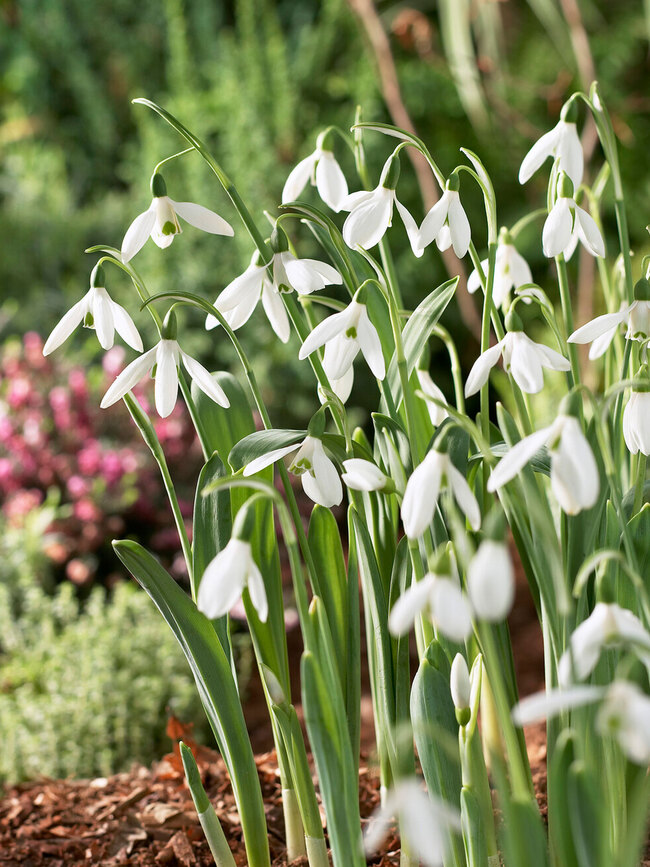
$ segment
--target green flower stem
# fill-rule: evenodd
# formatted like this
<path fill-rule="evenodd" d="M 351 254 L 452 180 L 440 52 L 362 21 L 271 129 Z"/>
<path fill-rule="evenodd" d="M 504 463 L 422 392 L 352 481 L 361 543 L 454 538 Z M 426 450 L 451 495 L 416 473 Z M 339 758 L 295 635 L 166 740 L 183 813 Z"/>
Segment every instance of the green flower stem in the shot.
<path fill-rule="evenodd" d="M 613 172 L 617 189 L 615 201 L 615 212 L 617 223 L 620 247 L 623 259 L 627 302 L 631 304 L 634 299 L 634 286 L 631 263 L 631 255 L 629 235 L 625 205 L 620 182 L 620 177 L 617 185 L 616 182 L 617 172 Z"/>
<path fill-rule="evenodd" d="M 423 658 L 427 648 L 435 636 L 432 624 L 423 614 L 415 620 L 415 630 L 416 640 L 419 658 Z M 414 539 L 408 539 L 408 545 L 413 571 L 413 581 L 421 581 L 425 575 L 425 570 L 418 542 Z"/>
<path fill-rule="evenodd" d="M 386 236 L 385 235 L 379 243 L 379 247 L 382 264 L 386 277 L 396 305 L 399 308 L 403 307 L 403 302 L 393 258 Z"/>
<path fill-rule="evenodd" d="M 635 471 L 636 472 L 634 502 L 632 515 L 636 515 L 640 511 L 643 504 L 643 498 L 646 474 L 647 458 L 645 454 L 640 451 L 637 456 Z"/>
<path fill-rule="evenodd" d="M 145 442 L 150 449 L 159 467 L 163 481 L 168 497 L 179 536 L 192 591 L 192 598 L 196 602 L 196 588 L 194 583 L 192 553 L 191 546 L 172 480 L 163 450 L 151 421 L 134 396 L 129 392 L 122 398 L 134 422 L 140 431 Z"/>
<path fill-rule="evenodd" d="M 478 635 L 488 676 L 489 684 L 493 692 L 505 745 L 507 760 L 510 772 L 510 779 L 515 799 L 523 801 L 530 800 L 536 805 L 530 769 L 527 758 L 525 758 L 511 718 L 511 710 L 507 697 L 507 692 L 500 668 L 497 663 L 498 656 L 490 624 L 479 624 Z"/>
<path fill-rule="evenodd" d="M 496 261 L 496 253 L 497 247 L 496 243 L 490 243 L 488 249 L 488 271 L 485 284 L 481 337 L 481 355 L 488 350 L 490 342 L 490 321 L 494 307 L 493 300 L 493 291 Z M 481 429 L 485 439 L 489 442 L 489 377 L 481 388 L 480 393 Z M 484 484 L 487 480 L 484 474 Z"/>
<path fill-rule="evenodd" d="M 447 350 L 450 360 L 456 407 L 459 413 L 465 415 L 465 408 L 464 389 L 462 379 L 462 373 L 458 353 L 454 342 L 448 330 L 442 326 L 436 324 L 431 333 L 441 339 Z"/>
<path fill-rule="evenodd" d="M 555 257 L 565 331 L 565 337 L 574 332 L 573 316 L 566 263 L 563 253 Z M 573 388 L 573 386 L 580 383 L 580 372 L 577 347 L 574 343 L 567 343 L 569 358 L 571 365 L 571 377 L 567 371 L 567 378 L 569 389 Z"/>
<path fill-rule="evenodd" d="M 470 241 L 469 251 L 471 259 L 479 277 L 484 294 L 485 295 L 487 288 L 487 276 L 485 275 L 481 266 L 481 261 L 476 250 L 474 243 Z M 502 340 L 505 335 L 505 331 L 499 314 L 491 298 L 489 307 L 490 313 L 490 318 L 498 341 Z M 485 329 L 485 323 L 482 328 Z M 482 318 L 485 320 L 485 316 Z"/>

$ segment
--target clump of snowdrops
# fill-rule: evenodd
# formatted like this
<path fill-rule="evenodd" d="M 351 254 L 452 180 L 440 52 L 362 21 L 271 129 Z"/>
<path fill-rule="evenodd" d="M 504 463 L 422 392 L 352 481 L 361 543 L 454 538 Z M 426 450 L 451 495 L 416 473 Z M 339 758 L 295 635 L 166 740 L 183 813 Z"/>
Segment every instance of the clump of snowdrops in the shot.
<path fill-rule="evenodd" d="M 547 202 L 509 227 L 499 227 L 493 186 L 478 155 L 462 148 L 463 163 L 443 172 L 421 140 L 392 126 L 357 121 L 350 134 L 329 127 L 287 179 L 278 216 L 257 223 L 204 143 L 164 109 L 142 98 L 189 146 L 154 168 L 151 205 L 129 226 L 120 249 L 100 246 L 88 294 L 61 320 L 44 347 L 49 354 L 83 322 L 108 350 L 117 332 L 138 354 L 107 390 L 102 407 L 123 400 L 159 465 L 183 545 L 192 590 L 189 598 L 146 550 L 130 540 L 113 543 L 118 556 L 147 591 L 182 645 L 233 783 L 250 867 L 269 867 L 269 851 L 262 798 L 233 671 L 228 612 L 239 602 L 245 609 L 268 706 L 282 786 L 288 861 L 305 855 L 311 867 L 333 867 L 356 867 L 381 846 L 389 821 L 400 825 L 402 865 L 585 865 L 632 867 L 638 861 L 648 814 L 650 742 L 648 560 L 650 535 L 646 457 L 650 449 L 650 381 L 647 364 L 650 306 L 647 260 L 632 259 L 614 133 L 595 84 L 589 95 L 573 94 L 555 126 L 535 144 L 520 166 L 520 182 L 550 168 Z M 148 238 L 164 249 L 189 225 L 227 240 L 234 226 L 202 205 L 170 199 L 162 171 L 167 160 L 199 153 L 230 200 L 230 219 L 251 237 L 251 264 L 213 300 L 159 285 L 153 295 L 131 263 Z M 405 227 L 413 253 L 426 266 L 433 242 L 473 261 L 467 288 L 483 297 L 481 352 L 463 384 L 455 344 L 442 323 L 459 278 L 436 287 L 410 312 L 403 304 L 387 235 L 396 213 Z M 315 379 L 313 416 L 302 431 L 273 428 L 239 334 L 260 301 L 278 340 L 295 342 L 297 363 L 311 365 Z M 163 418 L 173 411 L 180 387 L 204 452 L 190 542 L 155 428 L 131 391 L 149 372 L 155 377 L 155 409 Z M 538 611 L 544 638 L 546 691 L 519 701 L 506 619 L 515 595 L 510 540 L 514 541 Z M 359 813 L 360 645 L 367 642 L 382 800 L 381 809 L 363 832 Z M 301 699 L 326 820 L 327 842 L 288 674 L 279 545 L 287 548 L 303 640 Z M 202 311 L 216 341 L 231 340 L 241 362 L 241 377 L 210 372 L 183 350 L 187 307 Z M 398 199 L 400 165 L 407 147 L 422 153 L 440 186 L 440 199 L 419 223 Z M 603 314 L 575 329 L 567 264 L 579 244 L 597 259 Z M 522 725 L 547 719 L 548 763 L 548 827 L 544 826 L 535 798 Z M 189 785 L 218 866 L 235 864 L 188 748 L 182 749 Z M 366 364 L 376 379 L 378 400 L 370 437 L 347 422 L 355 364 Z M 109 297 L 106 280 L 117 268 L 127 273 L 159 336 L 146 350 L 132 316 Z M 537 224 L 552 276 L 537 286 L 517 247 L 520 231 Z M 583 184 L 583 155 L 576 125 L 592 115 L 605 159 L 592 187 Z M 488 244 L 484 259 L 475 248 L 461 198 L 468 185 L 478 185 L 484 200 Z M 449 355 L 455 394 L 444 396 L 427 366 L 429 342 L 442 340 Z M 383 134 L 394 146 L 376 183 L 364 160 L 364 139 Z M 612 195 L 619 241 L 606 244 L 600 219 L 601 199 Z M 589 363 L 603 388 L 595 394 L 582 380 L 576 344 L 591 343 Z M 314 506 L 306 532 L 299 514 L 290 475 L 297 475 Z M 490 376 L 501 363 L 508 382 L 491 418 Z M 319 260 L 300 257 L 299 241 L 309 229 L 323 251 Z M 336 157 L 347 146 L 354 156 L 358 179 L 346 178 Z M 560 399 L 540 410 L 535 401 L 549 377 Z M 331 508 L 348 501 L 346 544 Z M 409 661 L 410 631 L 414 632 L 420 666 L 412 680 Z M 323 203 L 317 208 L 300 198 L 311 181 Z M 465 398 L 481 393 L 477 417 L 466 414 Z M 527 336 L 545 322 L 544 343 Z M 264 429 L 256 431 L 250 405 L 256 408 Z"/>

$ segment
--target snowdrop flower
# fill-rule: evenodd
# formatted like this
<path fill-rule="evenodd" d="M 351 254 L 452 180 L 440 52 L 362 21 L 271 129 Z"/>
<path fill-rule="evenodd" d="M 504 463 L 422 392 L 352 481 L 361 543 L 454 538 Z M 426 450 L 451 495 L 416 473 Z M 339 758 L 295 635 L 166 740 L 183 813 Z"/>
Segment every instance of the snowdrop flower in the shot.
<path fill-rule="evenodd" d="M 323 368 L 330 380 L 339 380 L 345 375 L 352 365 L 357 353 L 361 351 L 372 372 L 378 379 L 383 380 L 386 372 L 385 363 L 378 333 L 368 316 L 366 305 L 357 300 L 358 291 L 349 305 L 341 312 L 330 316 L 317 325 L 304 341 L 298 356 L 302 360 L 324 344 Z"/>
<path fill-rule="evenodd" d="M 123 397 L 155 366 L 155 404 L 158 414 L 163 418 L 169 416 L 173 410 L 177 399 L 179 381 L 178 374 L 178 367 L 181 362 L 191 378 L 202 391 L 219 405 L 226 408 L 230 406 L 228 398 L 222 388 L 201 364 L 182 351 L 176 339 L 176 322 L 173 312 L 168 314 L 163 325 L 162 337 L 158 344 L 130 363 L 119 375 L 108 389 L 101 402 L 101 408 L 107 408 Z"/>
<path fill-rule="evenodd" d="M 374 813 L 369 822 L 364 838 L 364 846 L 367 856 L 372 855 L 379 847 L 387 835 L 393 816 L 397 816 L 400 829 L 416 859 L 427 867 L 441 867 L 447 855 L 450 833 L 460 831 L 461 825 L 458 811 L 436 796 L 426 793 L 415 779 L 403 779 L 396 782 L 388 793 L 384 805 Z"/>
<path fill-rule="evenodd" d="M 340 504 L 343 497 L 342 484 L 333 461 L 326 454 L 321 439 L 308 435 L 303 442 L 273 450 L 255 459 L 244 468 L 243 476 L 251 476 L 285 456 L 293 452 L 297 452 L 289 468 L 290 472 L 301 477 L 303 489 L 309 498 L 316 503 L 327 508 Z"/>
<path fill-rule="evenodd" d="M 639 391 L 633 390 L 623 413 L 623 430 L 625 442 L 630 452 L 636 455 L 639 451 L 646 456 L 650 455 L 650 391 Z"/>
<path fill-rule="evenodd" d="M 636 684 L 625 681 L 615 681 L 608 690 L 599 711 L 595 725 L 601 735 L 610 735 L 617 739 L 623 751 L 632 762 L 644 766 L 650 765 L 650 699 Z"/>
<path fill-rule="evenodd" d="M 557 161 L 559 170 L 567 174 L 577 189 L 583 178 L 584 161 L 582 148 L 577 131 L 576 123 L 566 119 L 573 107 L 567 105 L 562 113 L 562 117 L 555 127 L 540 138 L 529 151 L 522 162 L 519 172 L 519 183 L 524 184 L 539 169 L 548 157 L 552 157 Z"/>
<path fill-rule="evenodd" d="M 330 390 L 338 397 L 341 403 L 345 404 L 351 393 L 354 382 L 354 369 L 351 365 L 347 371 L 340 379 L 329 379 Z M 328 399 L 325 391 L 319 383 L 317 390 L 318 397 L 321 404 L 326 403 Z"/>
<path fill-rule="evenodd" d="M 490 371 L 502 355 L 505 370 L 511 375 L 521 390 L 527 393 L 537 393 L 543 388 L 543 367 L 559 371 L 566 371 L 570 369 L 570 362 L 557 352 L 544 345 L 534 342 L 523 332 L 521 322 L 517 314 L 511 311 L 506 320 L 506 325 L 509 329 L 503 339 L 480 355 L 470 371 L 465 386 L 465 396 L 468 397 L 478 392 L 488 379 Z"/>
<path fill-rule="evenodd" d="M 526 261 L 516 249 L 509 233 L 503 231 L 500 236 L 497 248 L 493 289 L 493 301 L 496 307 L 502 307 L 508 300 L 510 291 L 523 285 L 532 283 L 532 274 L 529 266 Z M 474 268 L 469 277 L 467 283 L 468 292 L 473 294 L 481 287 L 481 283 L 478 271 Z M 489 262 L 487 258 L 480 263 L 483 273 L 487 275 Z"/>
<path fill-rule="evenodd" d="M 378 186 L 373 191 L 361 191 L 350 194 L 341 204 L 341 209 L 351 211 L 342 228 L 343 237 L 347 245 L 352 248 L 359 246 L 365 249 L 373 248 L 382 238 L 388 228 L 392 224 L 393 208 L 396 207 L 404 224 L 413 252 L 419 258 L 424 250 L 419 243 L 419 234 L 415 220 L 407 209 L 396 197 L 396 187 L 400 169 L 399 157 L 394 154 L 385 163 Z"/>
<path fill-rule="evenodd" d="M 218 618 L 228 613 L 241 598 L 244 588 L 248 587 L 251 600 L 258 614 L 260 621 L 266 622 L 268 614 L 268 602 L 263 579 L 260 571 L 254 560 L 250 543 L 243 539 L 233 536 L 223 550 L 219 552 L 207 566 L 200 582 L 197 603 L 198 609 L 210 619 Z"/>
<path fill-rule="evenodd" d="M 43 355 L 47 356 L 62 345 L 81 322 L 85 326 L 96 330 L 98 340 L 104 351 L 113 347 L 115 330 L 134 350 L 142 351 L 143 347 L 141 338 L 131 317 L 123 307 L 111 299 L 105 287 L 104 270 L 101 265 L 96 265 L 91 274 L 90 291 L 66 313 L 52 331 L 43 348 Z"/>
<path fill-rule="evenodd" d="M 447 403 L 446 399 L 442 391 L 433 381 L 428 371 L 421 369 L 417 369 L 416 371 L 420 388 L 425 396 Z M 438 427 L 449 415 L 446 409 L 427 399 L 426 404 L 430 419 L 434 427 Z"/>
<path fill-rule="evenodd" d="M 599 316 L 579 328 L 570 335 L 568 342 L 584 344 L 604 338 L 598 350 L 594 353 L 590 352 L 590 357 L 595 358 L 604 353 L 612 340 L 619 325 L 627 324 L 626 338 L 641 341 L 645 340 L 650 334 L 650 284 L 647 279 L 641 278 L 634 287 L 634 295 L 635 299 L 631 304 L 622 306 L 618 312 Z"/>
<path fill-rule="evenodd" d="M 473 609 L 477 617 L 488 622 L 501 622 L 508 616 L 513 604 L 515 587 L 513 567 L 507 546 L 502 542 L 486 539 L 480 545 L 468 568 L 467 581 L 467 591 Z"/>
<path fill-rule="evenodd" d="M 269 278 L 266 266 L 259 263 L 259 253 L 255 252 L 247 269 L 227 285 L 217 298 L 213 305 L 222 313 L 231 329 L 236 330 L 246 323 L 254 311 L 261 297 L 263 307 L 269 321 L 278 338 L 284 343 L 288 342 L 290 335 L 290 325 L 287 313 L 278 291 Z M 208 314 L 205 325 L 207 331 L 216 327 L 220 324 L 214 315 Z"/>
<path fill-rule="evenodd" d="M 404 635 L 409 631 L 418 615 L 426 611 L 436 627 L 444 636 L 458 643 L 465 641 L 472 632 L 472 617 L 470 607 L 456 580 L 450 577 L 429 573 L 419 581 L 414 581 L 408 589 L 398 598 L 390 612 L 388 623 L 390 632 L 396 636 Z"/>
<path fill-rule="evenodd" d="M 469 716 L 466 712 L 470 711 L 471 691 L 470 675 L 466 661 L 462 654 L 457 653 L 451 665 L 450 678 L 450 689 L 452 698 L 457 714 L 455 715 L 465 717 L 465 722 L 460 724 L 466 724 L 469 720 Z"/>
<path fill-rule="evenodd" d="M 234 231 L 228 222 L 214 212 L 198 204 L 187 202 L 175 202 L 168 197 L 165 183 L 162 175 L 155 173 L 152 178 L 151 187 L 153 198 L 150 207 L 132 222 L 123 239 L 121 251 L 122 260 L 126 263 L 138 253 L 150 236 L 159 248 L 167 248 L 172 242 L 175 235 L 182 232 L 178 219 L 180 217 L 193 226 L 209 233 L 230 236 L 234 235 Z"/>
<path fill-rule="evenodd" d="M 343 482 L 351 489 L 365 492 L 380 491 L 389 492 L 395 489 L 394 482 L 372 462 L 362 459 L 353 458 L 344 461 L 343 466 L 345 470 L 341 477 Z"/>
<path fill-rule="evenodd" d="M 571 635 L 569 647 L 561 657 L 558 667 L 558 681 L 561 686 L 566 686 L 572 682 L 574 675 L 577 680 L 584 680 L 594 670 L 602 652 L 606 648 L 621 646 L 631 647 L 650 670 L 650 635 L 641 622 L 631 611 L 614 603 L 602 603 L 597 603 L 591 615 L 578 626 Z"/>
<path fill-rule="evenodd" d="M 590 446 L 582 431 L 578 420 L 572 415 L 560 414 L 552 424 L 526 437 L 513 446 L 501 460 L 489 477 L 487 488 L 492 493 L 514 478 L 545 444 L 548 448 L 551 456 L 551 486 L 554 494 L 564 512 L 573 515 L 596 504 L 599 490 L 599 477 L 598 468 Z"/>
<path fill-rule="evenodd" d="M 566 174 L 561 174 L 559 184 L 559 194 L 543 226 L 542 242 L 544 255 L 550 258 L 563 254 L 568 258 L 575 248 L 574 235 L 578 238 L 586 249 L 593 255 L 599 257 L 605 257 L 605 246 L 601 233 L 592 217 L 575 203 L 571 182 Z"/>
<path fill-rule="evenodd" d="M 455 254 L 460 258 L 466 255 L 471 239 L 471 231 L 468 219 L 460 201 L 458 176 L 452 175 L 447 182 L 445 191 L 439 201 L 433 206 L 425 217 L 420 227 L 419 244 L 422 250 L 434 240 L 438 241 L 442 232 L 444 240 L 446 236 L 445 228 L 448 230 Z M 443 247 L 439 244 L 440 250 L 445 248 L 443 239 Z"/>
<path fill-rule="evenodd" d="M 308 182 L 317 188 L 318 194 L 325 203 L 336 212 L 340 211 L 343 200 L 348 196 L 348 186 L 344 175 L 330 147 L 332 134 L 329 130 L 318 136 L 316 150 L 307 157 L 298 163 L 290 173 L 285 183 L 282 194 L 282 204 L 297 200 Z"/>
<path fill-rule="evenodd" d="M 288 250 L 288 239 L 282 227 L 276 226 L 271 237 L 271 243 L 274 253 L 270 264 L 273 277 L 273 286 L 278 292 L 287 293 L 294 290 L 300 295 L 306 295 L 322 289 L 328 285 L 339 285 L 343 282 L 342 277 L 336 269 L 326 263 L 312 259 L 298 259 Z"/>
<path fill-rule="evenodd" d="M 466 515 L 473 530 L 478 531 L 481 519 L 479 506 L 466 480 L 453 464 L 448 454 L 432 449 L 408 479 L 401 510 L 401 514 L 405 532 L 410 539 L 419 538 L 432 522 L 436 505 L 441 489 L 446 483 L 461 509 Z"/>
<path fill-rule="evenodd" d="M 584 685 L 556 689 L 534 694 L 523 699 L 513 708 L 512 715 L 515 724 L 521 726 L 541 721 L 565 711 L 602 701 L 596 719 L 596 729 L 600 734 L 614 737 L 630 760 L 641 765 L 650 764 L 650 698 L 642 692 L 636 684 L 619 680 L 607 687 Z"/>

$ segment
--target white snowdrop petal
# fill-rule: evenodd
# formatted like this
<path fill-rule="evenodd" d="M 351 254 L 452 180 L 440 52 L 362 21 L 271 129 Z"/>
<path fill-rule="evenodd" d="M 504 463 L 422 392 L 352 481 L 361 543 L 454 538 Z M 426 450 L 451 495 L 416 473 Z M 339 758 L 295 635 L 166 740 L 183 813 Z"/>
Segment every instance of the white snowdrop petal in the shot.
<path fill-rule="evenodd" d="M 627 320 L 630 309 L 629 305 L 616 313 L 605 314 L 597 317 L 579 328 L 570 335 L 567 342 L 580 344 L 590 342 L 616 328 L 620 324 Z"/>
<path fill-rule="evenodd" d="M 100 408 L 106 408 L 119 400 L 137 384 L 140 380 L 152 367 L 155 361 L 156 352 L 158 347 L 155 346 L 129 364 L 118 376 L 109 388 L 103 398 L 100 404 Z"/>
<path fill-rule="evenodd" d="M 517 443 L 506 453 L 492 472 L 488 480 L 487 488 L 489 492 L 493 492 L 514 478 L 527 463 L 533 458 L 546 442 L 552 427 L 547 427 L 528 436 Z"/>
<path fill-rule="evenodd" d="M 469 670 L 465 658 L 459 653 L 457 653 L 451 665 L 450 680 L 450 689 L 454 706 L 458 709 L 462 710 L 470 707 L 471 689 Z"/>
<path fill-rule="evenodd" d="M 300 360 L 304 359 L 313 352 L 327 342 L 331 340 L 339 334 L 344 333 L 351 321 L 350 309 L 349 307 L 339 313 L 334 314 L 328 317 L 318 324 L 307 337 L 300 348 L 299 355 Z"/>
<path fill-rule="evenodd" d="M 420 243 L 420 233 L 416 221 L 405 206 L 395 197 L 395 204 L 405 227 L 411 248 L 415 256 L 419 258 L 423 255 L 424 249 Z"/>
<path fill-rule="evenodd" d="M 287 312 L 281 297 L 279 293 L 269 284 L 266 281 L 262 290 L 262 305 L 268 319 L 274 331 L 278 337 L 283 343 L 287 343 L 290 337 L 290 324 Z"/>
<path fill-rule="evenodd" d="M 386 476 L 376 465 L 367 460 L 354 458 L 343 461 L 343 466 L 345 471 L 341 478 L 347 486 L 355 490 L 368 491 L 366 492 L 381 490 L 384 486 L 386 482 Z"/>
<path fill-rule="evenodd" d="M 323 356 L 323 368 L 330 382 L 342 379 L 350 369 L 359 351 L 359 344 L 358 340 L 347 337 L 343 334 L 339 334 L 326 344 Z"/>
<path fill-rule="evenodd" d="M 520 184 L 526 183 L 530 178 L 541 166 L 548 157 L 552 155 L 557 143 L 559 136 L 558 125 L 545 134 L 533 145 L 524 158 L 520 167 L 518 179 Z"/>
<path fill-rule="evenodd" d="M 247 299 L 254 298 L 256 304 L 261 291 L 266 269 L 251 264 L 244 272 L 229 283 L 218 296 L 214 306 L 221 312 L 225 312 L 234 309 Z"/>
<path fill-rule="evenodd" d="M 476 532 L 480 527 L 481 521 L 481 517 L 479 505 L 464 476 L 460 472 L 452 463 L 450 459 L 448 460 L 446 472 L 453 495 L 457 502 L 460 508 L 466 516 L 472 529 Z"/>
<path fill-rule="evenodd" d="M 542 344 L 535 344 L 535 349 L 541 360 L 542 365 L 548 368 L 558 371 L 566 371 L 570 370 L 570 362 L 562 355 L 558 352 Z"/>
<path fill-rule="evenodd" d="M 450 199 L 450 191 L 446 190 L 440 199 L 429 211 L 425 217 L 420 227 L 420 240 L 419 245 L 423 249 L 435 240 L 439 234 L 447 218 L 448 214 Z"/>
<path fill-rule="evenodd" d="M 576 514 L 585 509 L 591 508 L 597 500 L 600 485 L 597 465 L 590 446 L 581 429 L 578 420 L 572 417 L 567 417 L 564 423 L 558 447 L 551 452 L 551 484 L 553 492 L 563 510 L 568 514 Z"/>
<path fill-rule="evenodd" d="M 115 329 L 125 342 L 135 350 L 141 352 L 143 351 L 143 346 L 141 338 L 131 317 L 124 307 L 113 301 L 111 303 Z"/>
<path fill-rule="evenodd" d="M 429 452 L 421 464 L 414 470 L 407 483 L 401 509 L 401 516 L 406 535 L 410 538 L 419 538 L 432 520 L 440 489 L 442 474 L 442 467 L 440 456 L 435 452 Z"/>
<path fill-rule="evenodd" d="M 506 545 L 489 539 L 482 542 L 468 569 L 467 582 L 467 590 L 474 612 L 480 619 L 490 622 L 500 622 L 508 616 L 513 604 L 515 589 L 514 574 L 511 559 Z"/>
<path fill-rule="evenodd" d="M 537 393 L 543 388 L 543 372 L 540 357 L 536 350 L 536 345 L 520 332 L 513 332 L 512 337 L 510 360 L 510 372 L 518 386 L 526 393 Z"/>
<path fill-rule="evenodd" d="M 341 211 L 341 205 L 348 195 L 348 186 L 344 175 L 332 152 L 328 151 L 322 151 L 316 167 L 316 186 L 321 199 L 336 212 Z"/>
<path fill-rule="evenodd" d="M 257 473 L 294 451 L 298 450 L 300 446 L 299 442 L 287 446 L 272 450 L 248 463 L 243 470 L 243 476 L 247 477 Z"/>
<path fill-rule="evenodd" d="M 604 241 L 597 225 L 589 213 L 576 205 L 576 214 L 577 232 L 584 246 L 595 256 L 604 258 L 606 254 Z"/>
<path fill-rule="evenodd" d="M 439 631 L 448 638 L 458 643 L 464 642 L 472 634 L 472 622 L 471 613 L 468 603 L 459 586 L 449 578 L 436 578 L 432 588 L 431 595 L 432 617 Z"/>
<path fill-rule="evenodd" d="M 419 581 L 414 581 L 408 589 L 397 599 L 390 612 L 388 622 L 389 630 L 394 637 L 406 634 L 413 625 L 416 617 L 429 605 L 432 587 L 435 579 L 432 575 L 428 575 Z"/>
<path fill-rule="evenodd" d="M 565 689 L 553 689 L 548 691 L 536 693 L 523 699 L 516 704 L 512 711 L 513 722 L 518 726 L 524 726 L 539 722 L 554 716 L 564 711 L 590 704 L 602 698 L 605 693 L 605 688 L 596 686 L 580 685 Z"/>
<path fill-rule="evenodd" d="M 225 408 L 230 407 L 230 402 L 226 394 L 223 389 L 205 367 L 185 353 L 181 351 L 181 355 L 183 363 L 191 378 L 202 391 L 216 403 Z"/>
<path fill-rule="evenodd" d="M 237 539 L 231 539 L 223 550 L 218 553 L 207 566 L 200 581 L 197 599 L 197 607 L 208 618 L 215 619 L 228 613 L 241 597 L 248 565 L 250 546 L 246 543 Z"/>
<path fill-rule="evenodd" d="M 105 288 L 97 287 L 90 290 L 91 294 L 91 311 L 93 318 L 93 324 L 100 344 L 105 351 L 113 347 L 115 330 L 113 316 L 111 308 L 112 303 Z"/>
<path fill-rule="evenodd" d="M 327 508 L 341 504 L 343 496 L 343 488 L 338 472 L 332 460 L 326 455 L 320 440 L 315 440 L 312 456 L 313 470 L 302 474 L 301 478 L 305 492 L 313 501 Z"/>
<path fill-rule="evenodd" d="M 123 239 L 121 250 L 121 257 L 123 262 L 126 263 L 138 253 L 149 237 L 153 229 L 156 218 L 156 214 L 153 201 L 149 209 L 138 216 L 129 227 Z"/>
<path fill-rule="evenodd" d="M 569 199 L 560 196 L 557 200 L 547 218 L 543 227 L 542 242 L 544 255 L 550 258 L 562 254 L 571 238 L 573 226 L 573 219 L 569 205 Z"/>
<path fill-rule="evenodd" d="M 51 332 L 43 348 L 43 355 L 46 356 L 50 354 L 62 345 L 83 320 L 87 311 L 88 305 L 88 293 L 69 310 L 64 315 Z"/>
<path fill-rule="evenodd" d="M 298 260 L 307 266 L 319 276 L 323 282 L 323 286 L 332 285 L 341 285 L 343 281 L 341 274 L 332 266 L 319 260 L 309 259 Z"/>
<path fill-rule="evenodd" d="M 386 372 L 385 362 L 382 350 L 380 338 L 376 329 L 370 320 L 365 307 L 359 317 L 357 325 L 357 340 L 363 355 L 374 376 L 380 380 L 384 379 Z"/>
<path fill-rule="evenodd" d="M 465 384 L 465 396 L 469 397 L 478 392 L 481 388 L 488 380 L 491 368 L 497 363 L 502 351 L 502 343 L 501 341 L 488 349 L 478 357 L 471 369 Z"/>
<path fill-rule="evenodd" d="M 252 604 L 256 610 L 259 618 L 262 623 L 266 623 L 268 616 L 268 601 L 263 578 L 261 573 L 250 552 L 248 564 L 248 569 L 247 584 Z"/>
<path fill-rule="evenodd" d="M 311 154 L 299 162 L 291 171 L 286 180 L 282 193 L 281 200 L 283 204 L 289 202 L 297 200 L 302 192 L 304 188 L 311 178 L 314 164 L 318 155 L 316 151 Z"/>
<path fill-rule="evenodd" d="M 470 294 L 474 294 L 478 290 L 482 288 L 481 280 L 477 269 L 474 269 L 469 276 L 467 283 L 467 289 Z M 484 276 L 487 274 L 489 263 L 487 259 L 481 261 L 481 266 Z"/>
<path fill-rule="evenodd" d="M 346 219 L 342 232 L 346 244 L 353 249 L 358 245 L 365 249 L 370 249 L 380 241 L 390 224 L 392 215 L 394 191 L 380 189 L 374 193 L 372 198 L 355 207 Z"/>
<path fill-rule="evenodd" d="M 363 190 L 354 192 L 345 197 L 340 204 L 340 210 L 345 211 L 350 211 L 367 201 L 369 201 L 374 194 L 376 190 L 368 191 Z"/>
<path fill-rule="evenodd" d="M 575 123 L 560 121 L 558 127 L 561 123 L 559 139 L 556 151 L 560 169 L 568 175 L 576 190 L 582 181 L 584 166 L 584 159 L 582 147 Z"/>
<path fill-rule="evenodd" d="M 176 341 L 162 339 L 158 345 L 156 356 L 156 368 L 154 393 L 156 409 L 160 416 L 164 418 L 170 415 L 174 408 L 178 393 L 178 351 Z"/>
<path fill-rule="evenodd" d="M 454 193 L 450 199 L 448 215 L 448 222 L 455 254 L 459 258 L 463 258 L 467 253 L 471 239 L 471 229 L 470 224 L 460 200 L 458 193 Z"/>
<path fill-rule="evenodd" d="M 177 202 L 170 200 L 174 209 L 178 215 L 191 225 L 199 229 L 208 233 L 229 236 L 234 236 L 234 231 L 231 225 L 223 218 L 211 210 L 201 205 L 190 202 Z"/>

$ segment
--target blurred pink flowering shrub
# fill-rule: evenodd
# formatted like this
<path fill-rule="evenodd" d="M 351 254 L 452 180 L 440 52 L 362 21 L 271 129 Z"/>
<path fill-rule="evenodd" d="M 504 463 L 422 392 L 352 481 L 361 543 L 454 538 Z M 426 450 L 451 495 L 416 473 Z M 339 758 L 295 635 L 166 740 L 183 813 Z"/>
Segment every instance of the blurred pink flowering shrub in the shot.
<path fill-rule="evenodd" d="M 101 368 L 91 370 L 69 363 L 63 356 L 43 358 L 41 336 L 28 332 L 21 342 L 8 342 L 0 352 L 0 500 L 5 518 L 14 525 L 49 496 L 59 507 L 53 528 L 56 541 L 48 545 L 48 554 L 74 583 L 85 585 L 97 577 L 106 582 L 115 564 L 109 542 L 116 536 L 134 536 L 155 551 L 179 576 L 184 569 L 177 532 L 174 527 L 156 465 L 121 403 L 104 411 L 99 408 L 102 394 L 124 366 L 125 351 L 117 346 L 105 354 Z M 184 406 L 179 402 L 171 415 L 163 420 L 151 413 L 181 499 L 182 512 L 190 520 L 195 480 L 201 465 L 201 454 Z M 146 412 L 150 413 L 153 405 L 153 382 L 149 382 L 133 390 Z"/>

